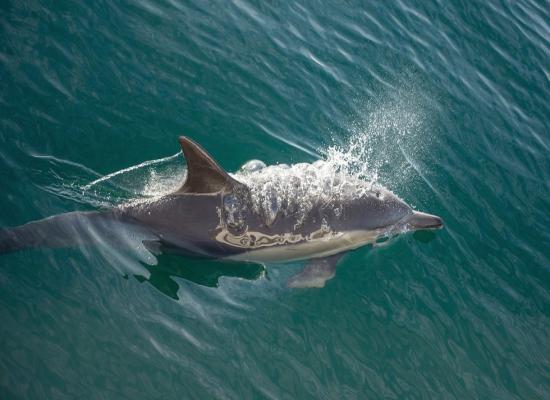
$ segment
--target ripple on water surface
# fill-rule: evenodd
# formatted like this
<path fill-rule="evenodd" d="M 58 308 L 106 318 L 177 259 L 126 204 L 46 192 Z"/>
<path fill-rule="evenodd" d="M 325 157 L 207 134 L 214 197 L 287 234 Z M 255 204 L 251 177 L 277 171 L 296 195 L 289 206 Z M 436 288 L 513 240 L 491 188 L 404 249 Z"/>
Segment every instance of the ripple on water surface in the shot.
<path fill-rule="evenodd" d="M 10 226 L 74 209 L 94 209 L 154 199 L 180 186 L 185 176 L 184 161 L 175 148 L 178 134 L 187 134 L 209 150 L 224 167 L 258 187 L 308 172 L 307 195 L 323 190 L 325 181 L 340 172 L 386 187 L 415 207 L 444 217 L 446 228 L 432 236 L 404 235 L 382 247 L 354 251 L 343 260 L 334 279 L 322 290 L 287 290 L 282 285 L 302 264 L 267 266 L 198 261 L 169 255 L 158 256 L 157 264 L 140 261 L 141 249 L 123 252 L 108 244 L 96 248 L 32 251 L 0 257 L 0 343 L 0 397 L 43 398 L 70 397 L 173 398 L 548 398 L 550 243 L 549 73 L 547 69 L 550 12 L 544 2 L 525 0 L 508 3 L 481 1 L 441 6 L 437 3 L 321 4 L 305 1 L 274 4 L 242 0 L 220 4 L 140 1 L 120 3 L 78 2 L 46 4 L 35 0 L 7 1 L 1 7 L 0 64 L 2 79 L 0 94 L 0 226 Z M 268 166 L 247 176 L 238 166 L 257 158 Z M 278 212 L 280 186 L 265 206 Z"/>

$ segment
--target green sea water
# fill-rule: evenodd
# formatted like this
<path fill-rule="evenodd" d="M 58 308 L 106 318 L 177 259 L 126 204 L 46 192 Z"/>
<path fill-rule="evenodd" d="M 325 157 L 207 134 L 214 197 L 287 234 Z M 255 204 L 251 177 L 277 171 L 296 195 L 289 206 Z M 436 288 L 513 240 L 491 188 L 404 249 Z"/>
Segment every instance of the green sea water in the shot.
<path fill-rule="evenodd" d="M 550 4 L 545 0 L 489 1 L 216 1 L 7 1 L 0 3 L 0 228 L 68 211 L 102 209 L 171 190 L 181 183 L 185 164 L 176 138 L 183 133 L 200 143 L 229 171 L 236 171 L 247 160 L 260 159 L 268 164 L 310 162 L 328 157 L 335 148 L 417 209 L 442 216 L 446 228 L 433 234 L 405 234 L 376 249 L 365 247 L 348 254 L 324 289 L 286 289 L 284 283 L 303 263 L 279 265 L 225 264 L 161 255 L 155 267 L 109 246 L 30 250 L 0 256 L 0 399 L 34 399 L 549 399 L 550 387 Z"/>

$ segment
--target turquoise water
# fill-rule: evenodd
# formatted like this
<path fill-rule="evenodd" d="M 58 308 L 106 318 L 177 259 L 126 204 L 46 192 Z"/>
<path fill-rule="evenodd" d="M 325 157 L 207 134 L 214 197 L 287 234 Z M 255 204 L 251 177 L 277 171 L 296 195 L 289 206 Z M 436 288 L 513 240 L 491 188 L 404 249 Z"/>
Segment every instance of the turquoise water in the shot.
<path fill-rule="evenodd" d="M 204 145 L 229 172 L 251 159 L 261 159 L 268 164 L 310 162 L 326 157 L 331 146 L 340 146 L 358 168 L 369 170 L 380 182 L 418 209 L 444 217 L 446 228 L 432 235 L 406 234 L 379 248 L 361 248 L 347 256 L 325 288 L 317 290 L 286 290 L 284 282 L 302 263 L 263 266 L 213 263 L 162 255 L 154 267 L 109 247 L 27 251 L 0 256 L 0 398 L 76 398 L 228 398 L 429 398 L 546 399 L 550 397 L 550 25 L 550 9 L 547 1 L 391 2 L 180 2 L 175 0 L 104 2 L 3 1 L 0 7 L 0 226 L 10 226 L 66 211 L 104 208 L 167 191 L 181 182 L 184 162 L 176 138 L 184 133 Z"/>

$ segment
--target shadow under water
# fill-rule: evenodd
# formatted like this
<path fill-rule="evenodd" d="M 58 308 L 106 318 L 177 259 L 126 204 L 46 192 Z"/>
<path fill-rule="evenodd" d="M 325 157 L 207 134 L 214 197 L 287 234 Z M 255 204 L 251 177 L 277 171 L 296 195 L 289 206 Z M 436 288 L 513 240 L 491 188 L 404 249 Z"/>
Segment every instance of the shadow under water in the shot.
<path fill-rule="evenodd" d="M 418 241 L 422 243 L 428 243 L 435 239 L 437 237 L 436 236 L 435 232 L 427 230 L 421 230 L 413 232 L 413 238 Z"/>
<path fill-rule="evenodd" d="M 148 282 L 162 293 L 173 299 L 178 300 L 178 296 L 179 284 L 172 278 L 179 277 L 203 286 L 212 287 L 218 287 L 220 277 L 235 277 L 250 280 L 254 280 L 258 279 L 265 274 L 265 267 L 261 264 L 238 262 L 225 262 L 216 260 L 212 260 L 185 258 L 177 255 L 170 255 L 163 254 L 157 256 L 158 264 L 153 266 L 149 265 L 143 265 L 150 273 L 149 278 L 139 275 L 135 275 L 136 279 L 141 282 Z"/>

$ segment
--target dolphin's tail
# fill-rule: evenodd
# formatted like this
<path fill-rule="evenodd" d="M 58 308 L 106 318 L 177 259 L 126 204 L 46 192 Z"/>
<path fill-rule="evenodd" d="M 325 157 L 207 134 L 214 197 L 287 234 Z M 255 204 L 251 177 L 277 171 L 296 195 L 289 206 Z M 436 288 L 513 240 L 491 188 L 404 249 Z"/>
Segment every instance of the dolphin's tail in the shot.
<path fill-rule="evenodd" d="M 0 254 L 2 254 L 17 251 L 22 249 L 22 248 L 16 234 L 13 229 L 2 229 L 0 232 Z"/>
<path fill-rule="evenodd" d="M 90 243 L 93 239 L 95 235 L 97 223 L 104 219 L 101 213 L 95 212 L 72 212 L 54 216 L 40 220 L 31 222 L 17 227 L 0 229 L 0 254 L 8 253 L 33 248 L 59 248 L 75 246 Z"/>

